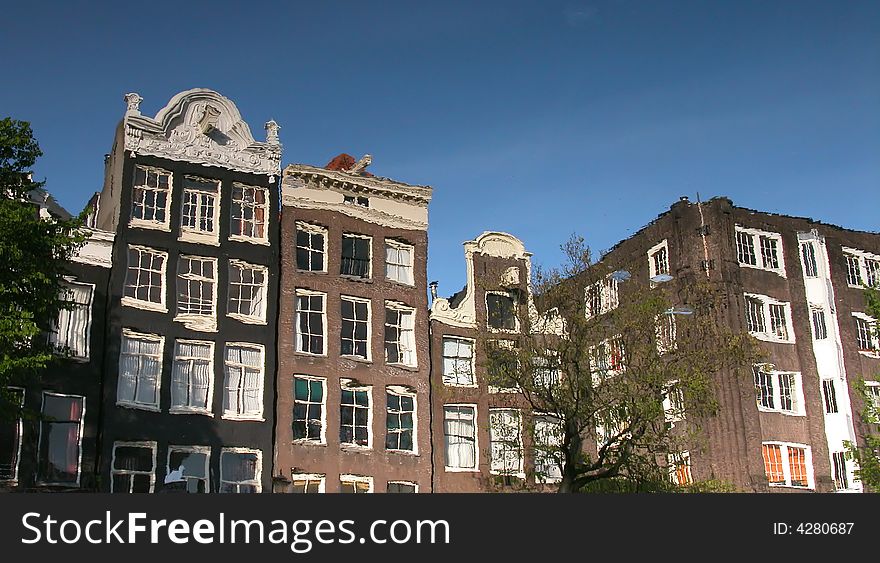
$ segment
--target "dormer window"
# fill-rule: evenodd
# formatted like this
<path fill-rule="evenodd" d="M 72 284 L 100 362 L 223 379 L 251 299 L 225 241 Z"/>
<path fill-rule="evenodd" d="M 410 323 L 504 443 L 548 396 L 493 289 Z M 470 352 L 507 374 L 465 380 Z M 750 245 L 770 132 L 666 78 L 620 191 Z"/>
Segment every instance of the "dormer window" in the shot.
<path fill-rule="evenodd" d="M 487 322 L 490 329 L 502 331 L 517 331 L 516 307 L 513 296 L 508 293 L 492 292 L 486 294 L 487 314 Z"/>

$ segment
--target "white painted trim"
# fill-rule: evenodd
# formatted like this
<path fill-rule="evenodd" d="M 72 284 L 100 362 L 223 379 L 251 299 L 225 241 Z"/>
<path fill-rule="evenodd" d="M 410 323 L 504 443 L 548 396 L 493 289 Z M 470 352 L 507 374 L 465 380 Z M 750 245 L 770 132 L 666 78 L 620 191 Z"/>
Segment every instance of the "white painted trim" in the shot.
<path fill-rule="evenodd" d="M 126 271 L 126 276 L 123 286 L 123 295 L 121 299 L 121 305 L 147 310 L 167 313 L 167 291 L 168 285 L 167 272 L 169 257 L 169 253 L 149 247 L 129 244 L 126 251 L 126 258 L 127 262 Z M 161 282 L 160 297 L 161 299 L 159 303 L 139 299 L 125 295 L 128 280 L 128 276 L 131 269 L 129 254 L 132 250 L 138 251 L 139 260 L 142 253 L 147 253 L 163 257 L 161 270 L 159 273 Z"/>
<path fill-rule="evenodd" d="M 383 260 L 385 264 L 385 276 L 388 280 L 408 286 L 415 286 L 415 280 L 414 262 L 415 254 L 415 249 L 414 245 L 393 239 L 384 238 L 385 246 L 393 248 L 399 251 L 402 250 L 409 250 L 410 259 L 409 264 L 403 264 L 404 267 L 408 267 L 412 279 L 411 283 L 390 277 L 388 273 L 387 248 Z"/>
<path fill-rule="evenodd" d="M 758 332 L 748 331 L 750 335 L 759 340 L 776 343 L 793 344 L 796 342 L 792 319 L 791 307 L 791 303 L 778 300 L 765 295 L 745 292 L 743 298 L 752 298 L 758 300 L 762 303 L 762 310 L 765 332 Z M 769 305 L 782 305 L 785 316 L 787 339 L 778 338 L 770 333 L 771 327 Z M 744 303 L 744 311 L 748 316 L 748 305 Z"/>
<path fill-rule="evenodd" d="M 41 485 L 56 486 L 62 486 L 76 488 L 80 486 L 82 467 L 82 460 L 83 450 L 82 443 L 86 410 L 86 397 L 81 395 L 59 393 L 43 390 L 41 400 L 41 408 L 40 412 L 41 416 L 37 453 L 37 484 Z M 77 438 L 78 457 L 77 462 L 77 475 L 74 483 L 56 482 L 43 481 L 39 473 L 40 460 L 43 430 L 43 424 L 42 417 L 45 407 L 45 401 L 47 395 L 66 398 L 81 399 L 82 409 L 79 424 Z"/>
<path fill-rule="evenodd" d="M 489 408 L 490 458 L 490 474 L 516 477 L 525 479 L 524 462 L 523 423 L 522 413 L 520 409 L 512 408 Z M 515 413 L 514 418 L 516 418 L 516 429 L 518 441 L 517 445 L 519 451 L 517 471 L 513 473 L 510 473 L 494 468 L 493 465 L 496 461 L 492 454 L 492 447 L 495 442 L 505 444 L 509 443 L 504 440 L 494 440 L 493 435 L 496 427 L 493 423 L 493 414 L 502 416 L 506 413 L 508 414 Z M 506 460 L 501 460 L 503 465 Z"/>
<path fill-rule="evenodd" d="M 84 355 L 79 356 L 75 355 L 71 355 L 71 359 L 86 362 L 90 360 L 90 341 L 93 318 L 94 296 L 96 288 L 96 284 L 77 281 L 73 278 L 65 275 L 62 286 L 66 285 L 88 287 L 88 303 L 85 304 L 87 313 L 87 319 L 85 325 L 85 339 L 84 337 L 85 348 Z M 55 344 L 51 336 L 57 332 L 50 331 L 49 336 L 50 343 Z M 73 313 L 76 309 L 71 310 L 63 310 L 59 312 L 59 316 L 64 312 Z M 60 328 L 59 324 L 56 320 L 56 327 Z"/>
<path fill-rule="evenodd" d="M 342 449 L 361 450 L 370 450 L 373 448 L 374 436 L 373 428 L 374 408 L 373 386 L 361 384 L 355 380 L 347 378 L 340 378 L 340 391 L 345 390 L 355 392 L 366 392 L 368 404 L 367 411 L 368 416 L 367 425 L 367 445 L 365 446 L 352 442 L 342 442 L 340 436 L 340 446 Z M 352 416 L 352 422 L 353 428 L 357 426 L 355 421 L 354 410 Z M 340 414 L 342 404 L 340 399 Z M 341 418 L 340 420 L 340 429 L 341 427 Z M 355 438 L 353 434 L 352 438 Z"/>
<path fill-rule="evenodd" d="M 264 202 L 262 206 L 264 209 L 263 237 L 252 237 L 247 235 L 237 234 L 233 233 L 232 225 L 236 221 L 232 213 L 232 209 L 236 204 L 236 200 L 230 195 L 230 212 L 229 216 L 230 226 L 230 233 L 228 237 L 230 241 L 244 242 L 266 246 L 270 246 L 269 233 L 271 225 L 271 216 L 272 214 L 270 192 L 267 188 L 261 186 L 245 184 L 240 182 L 232 182 L 232 191 L 236 188 L 245 189 L 250 189 L 262 191 L 264 195 Z M 254 209 L 259 208 L 255 204 Z M 245 203 L 242 200 L 241 204 Z"/>
<path fill-rule="evenodd" d="M 173 320 L 181 323 L 190 330 L 202 332 L 217 332 L 217 307 L 219 289 L 218 276 L 218 259 L 214 257 L 180 254 L 177 260 L 177 274 L 175 278 L 175 298 L 177 312 Z M 184 279 L 201 283 L 210 282 L 212 289 L 212 315 L 207 315 L 192 313 L 180 313 L 180 285 Z M 211 263 L 212 279 L 206 278 L 191 273 L 180 274 L 180 260 L 194 260 Z"/>
<path fill-rule="evenodd" d="M 519 304 L 511 291 L 487 290 L 484 292 L 484 296 L 486 319 L 486 327 L 489 332 L 494 333 L 518 334 L 521 329 L 520 322 L 518 317 L 519 313 Z M 515 327 L 514 329 L 497 328 L 490 326 L 489 322 L 490 316 L 488 301 L 489 295 L 498 295 L 509 298 L 513 305 L 513 315 Z"/>
<path fill-rule="evenodd" d="M 412 316 L 412 354 L 413 363 L 397 362 L 388 362 L 386 357 L 386 364 L 393 366 L 402 366 L 412 368 L 418 368 L 418 349 L 416 335 L 416 328 L 417 310 L 399 301 L 385 300 L 385 308 L 393 310 L 403 314 L 408 314 Z M 387 322 L 383 319 L 383 325 L 387 332 Z M 398 336 L 398 347 L 400 347 L 400 333 Z M 385 341 L 383 337 L 383 352 Z M 401 326 L 403 320 L 401 316 Z M 403 329 L 399 330 L 402 334 Z"/>
<path fill-rule="evenodd" d="M 372 476 L 367 476 L 351 474 L 340 474 L 340 489 L 343 483 L 364 483 L 368 484 L 368 493 L 374 493 L 374 481 Z"/>
<path fill-rule="evenodd" d="M 171 472 L 170 461 L 171 455 L 173 451 L 205 454 L 205 493 L 209 493 L 212 492 L 211 485 L 211 474 L 210 470 L 211 450 L 211 446 L 199 446 L 173 445 L 169 444 L 167 451 L 166 466 L 166 477 Z"/>
<path fill-rule="evenodd" d="M 671 270 L 670 257 L 668 247 L 668 239 L 663 239 L 661 242 L 648 249 L 647 254 L 649 270 L 649 280 L 657 275 L 661 273 L 666 274 L 670 274 Z M 663 272 L 657 272 L 654 264 L 653 255 L 661 250 L 666 250 L 666 257 L 667 271 Z"/>
<path fill-rule="evenodd" d="M 419 484 L 413 481 L 397 480 L 392 480 L 387 482 L 386 487 L 386 493 L 387 491 L 387 486 L 394 484 L 403 485 L 408 485 L 414 487 L 413 493 L 419 493 Z"/>
<path fill-rule="evenodd" d="M 329 259 L 328 248 L 329 230 L 323 226 L 302 221 L 295 221 L 294 249 L 294 266 L 297 271 L 310 272 L 328 272 L 328 265 Z M 322 269 L 318 270 L 301 270 L 296 262 L 297 258 L 296 256 L 299 246 L 296 242 L 296 232 L 301 231 L 311 234 L 320 234 L 323 238 L 323 245 L 321 251 L 323 256 L 322 263 Z"/>
<path fill-rule="evenodd" d="M 858 353 L 869 358 L 876 358 L 880 357 L 880 340 L 877 336 L 875 331 L 876 329 L 876 320 L 871 316 L 864 313 L 854 311 L 850 314 L 855 318 L 856 318 L 868 323 L 870 329 L 870 336 L 873 347 L 874 345 L 874 350 L 858 349 Z"/>
<path fill-rule="evenodd" d="M 780 446 L 781 462 L 783 468 L 783 472 L 786 482 L 782 484 L 767 483 L 771 487 L 781 487 L 799 489 L 815 489 L 812 454 L 810 445 L 805 444 L 780 441 L 767 440 L 762 442 L 762 447 L 765 445 L 775 445 Z M 790 464 L 788 454 L 789 448 L 797 448 L 805 450 L 805 462 L 808 486 L 797 486 L 791 484 Z M 763 460 L 763 450 L 762 452 L 762 462 Z"/>
<path fill-rule="evenodd" d="M 386 448 L 386 451 L 411 455 L 419 455 L 418 440 L 418 401 L 417 392 L 413 389 L 400 385 L 386 385 L 386 394 L 390 393 L 394 395 L 410 397 L 413 402 L 412 418 L 413 420 L 412 437 L 413 450 L 393 449 Z M 386 436 L 388 431 L 387 424 L 387 394 L 386 397 L 386 424 L 385 426 Z"/>
<path fill-rule="evenodd" d="M 110 488 L 110 493 L 117 492 L 113 490 L 113 475 L 139 475 L 146 474 L 142 471 L 136 471 L 121 469 L 115 469 L 116 449 L 121 446 L 126 447 L 151 448 L 152 466 L 150 473 L 150 493 L 154 492 L 155 488 L 157 461 L 157 442 L 153 441 L 115 441 L 113 445 L 111 461 Z"/>
<path fill-rule="evenodd" d="M 261 344 L 244 342 L 227 342 L 224 347 L 223 353 L 224 373 L 224 403 L 226 398 L 226 390 L 228 378 L 228 373 L 226 356 L 226 352 L 229 347 L 240 347 L 258 349 L 260 354 L 260 383 L 258 396 L 259 398 L 260 408 L 258 413 L 238 413 L 236 405 L 236 411 L 230 411 L 223 407 L 222 419 L 229 420 L 254 421 L 264 421 L 264 414 L 265 410 L 264 399 L 265 389 L 266 367 L 265 346 Z M 243 393 L 244 377 L 241 381 L 242 385 L 241 389 Z M 252 368 L 255 366 L 246 366 Z"/>
<path fill-rule="evenodd" d="M 445 340 L 452 340 L 468 342 L 471 347 L 471 351 L 470 362 L 471 366 L 470 377 L 474 383 L 468 384 L 449 383 L 445 379 L 446 375 L 444 371 L 445 367 L 441 366 L 441 376 L 444 386 L 455 387 L 478 388 L 478 383 L 476 373 L 476 364 L 475 360 L 476 354 L 476 340 L 472 338 L 463 337 L 455 335 L 447 335 L 441 335 L 441 361 L 444 361 L 446 357 L 444 353 L 445 345 Z"/>
<path fill-rule="evenodd" d="M 367 304 L 367 315 L 366 324 L 367 328 L 366 343 L 366 358 L 356 355 L 340 354 L 340 358 L 348 358 L 363 361 L 372 362 L 372 323 L 373 317 L 372 313 L 371 300 L 369 299 L 346 295 L 340 295 L 340 327 L 343 319 L 341 312 L 341 302 L 345 300 Z M 341 330 L 340 328 L 340 345 L 341 347 Z"/>
<path fill-rule="evenodd" d="M 844 271 L 844 277 L 847 281 L 847 286 L 854 288 L 864 288 L 869 287 L 867 276 L 868 270 L 867 265 L 867 261 L 873 261 L 880 262 L 880 255 L 850 247 L 842 246 L 841 249 L 845 256 L 857 258 L 859 262 L 861 284 L 852 284 L 849 280 L 848 271 Z"/>
<path fill-rule="evenodd" d="M 445 403 L 443 406 L 443 417 L 442 422 L 444 426 L 443 444 L 444 466 L 445 472 L 480 473 L 479 423 L 478 425 L 478 405 L 475 403 Z M 450 407 L 455 408 L 467 407 L 471 409 L 473 413 L 474 451 L 474 467 L 470 468 L 464 467 L 458 467 L 445 465 L 448 455 L 446 451 L 447 446 L 446 441 L 445 425 L 446 419 L 446 409 Z"/>
<path fill-rule="evenodd" d="M 17 441 L 18 443 L 16 455 L 16 462 L 12 473 L 13 477 L 10 479 L 0 479 L 0 483 L 14 485 L 18 483 L 18 479 L 22 445 L 23 437 L 23 420 L 20 415 L 17 419 Z M 7 386 L 7 390 L 17 390 L 21 392 L 21 398 L 19 407 L 23 407 L 26 393 L 26 388 L 15 386 Z"/>
<path fill-rule="evenodd" d="M 174 345 L 172 363 L 171 378 L 168 385 L 173 385 L 174 371 L 174 367 L 178 360 L 177 349 L 178 344 L 190 344 L 205 345 L 209 346 L 208 365 L 208 386 L 206 394 L 206 407 L 201 407 L 179 405 L 175 406 L 173 403 L 173 393 L 171 393 L 171 404 L 168 412 L 171 414 L 198 414 L 207 415 L 213 418 L 213 403 L 214 381 L 215 377 L 214 372 L 215 343 L 212 341 L 185 339 L 176 339 Z M 190 371 L 189 378 L 190 387 L 193 375 Z"/>
<path fill-rule="evenodd" d="M 295 349 L 297 353 L 318 357 L 326 357 L 328 354 L 328 327 L 327 294 L 324 292 L 315 291 L 302 288 L 295 289 L 296 302 L 294 320 L 294 327 Z M 303 350 L 301 349 L 300 328 L 300 310 L 298 300 L 300 296 L 316 297 L 321 297 L 322 305 L 322 310 L 321 314 L 322 322 L 322 337 L 323 343 L 322 350 L 320 354 Z"/>
<path fill-rule="evenodd" d="M 803 380 L 801 372 L 780 370 L 772 370 L 760 369 L 760 363 L 756 367 L 760 371 L 768 375 L 772 378 L 774 408 L 769 408 L 761 405 L 760 399 L 760 395 L 756 393 L 756 401 L 759 412 L 776 413 L 788 416 L 802 417 L 806 416 L 806 408 L 803 390 Z M 795 409 L 793 410 L 786 410 L 781 408 L 781 392 L 780 377 L 788 375 L 793 376 L 794 383 L 791 391 Z"/>
<path fill-rule="evenodd" d="M 122 407 L 138 409 L 158 412 L 160 410 L 161 396 L 161 385 L 163 377 L 164 349 L 164 335 L 160 335 L 145 333 L 139 333 L 127 328 L 123 328 L 120 340 L 119 367 L 117 370 L 117 382 L 116 405 Z M 157 342 L 159 346 L 158 358 L 159 370 L 156 379 L 156 404 L 140 403 L 119 398 L 119 387 L 121 379 L 121 365 L 123 340 L 127 338 L 147 340 Z M 137 380 L 136 382 L 134 396 L 137 397 Z"/>
<path fill-rule="evenodd" d="M 374 279 L 373 270 L 373 261 L 374 257 L 373 244 L 373 237 L 370 235 L 364 235 L 355 233 L 345 232 L 342 235 L 342 241 L 343 243 L 345 238 L 354 238 L 367 240 L 369 244 L 368 243 L 369 256 L 367 260 L 368 264 L 368 269 L 367 276 L 365 277 L 356 276 L 351 274 L 344 274 L 340 273 L 340 276 L 344 278 L 359 279 Z M 341 246 L 340 249 L 340 265 L 343 258 L 341 254 Z M 383 264 L 384 262 L 384 256 L 383 258 Z"/>
<path fill-rule="evenodd" d="M 222 456 L 227 453 L 235 453 L 256 454 L 257 460 L 255 471 L 255 476 L 253 480 L 245 481 L 225 481 L 229 483 L 244 484 L 249 484 L 254 485 L 256 489 L 256 493 L 262 493 L 262 468 L 263 463 L 262 458 L 263 450 L 243 447 L 222 447 L 220 457 L 220 471 L 218 493 L 222 488 L 224 483 L 223 474 L 223 465 Z"/>
<path fill-rule="evenodd" d="M 739 266 L 749 268 L 773 272 L 786 279 L 786 273 L 782 235 L 779 233 L 770 232 L 752 228 L 748 228 L 741 225 L 735 225 L 735 233 L 740 232 L 751 236 L 757 264 L 753 265 L 741 262 L 738 259 Z M 761 236 L 776 240 L 777 259 L 780 267 L 776 268 L 765 267 L 763 264 L 763 257 L 761 252 L 760 241 Z M 734 242 L 734 250 L 737 251 L 737 243 L 735 237 Z"/>
<path fill-rule="evenodd" d="M 214 231 L 203 231 L 197 228 L 186 227 L 183 225 L 184 217 L 183 208 L 186 201 L 186 196 L 188 192 L 197 193 L 197 194 L 208 193 L 201 190 L 193 189 L 189 189 L 182 185 L 181 194 L 179 225 L 179 241 L 215 246 L 219 246 L 219 242 L 221 203 L 222 192 L 221 185 L 221 181 L 217 179 L 201 177 L 192 175 L 184 175 L 184 181 L 188 179 L 199 182 L 216 184 L 216 193 L 214 193 L 213 217 Z M 201 205 L 197 205 L 196 220 L 197 224 L 200 217 L 200 213 Z"/>
<path fill-rule="evenodd" d="M 318 493 L 326 493 L 326 474 L 306 473 L 295 473 L 291 472 L 291 484 L 297 480 L 314 481 L 318 481 Z"/>
<path fill-rule="evenodd" d="M 260 287 L 262 304 L 261 311 L 259 316 L 247 315 L 229 312 L 229 300 L 230 296 L 227 290 L 227 316 L 246 324 L 263 325 L 267 325 L 268 288 L 269 270 L 267 266 L 246 262 L 238 259 L 230 258 L 228 262 L 228 269 L 229 279 L 231 280 L 231 272 L 233 268 L 244 270 L 246 269 L 263 272 L 263 282 Z"/>
<path fill-rule="evenodd" d="M 313 404 L 313 402 L 307 402 L 303 403 L 296 400 L 296 380 L 300 379 L 319 382 L 322 386 L 321 415 L 321 431 L 319 440 L 304 438 L 294 438 L 291 443 L 305 445 L 327 445 L 326 437 L 327 423 L 327 390 L 328 392 L 327 378 L 303 374 L 295 374 L 292 379 L 293 387 L 292 391 L 295 405 L 299 402 L 303 404 Z"/>
<path fill-rule="evenodd" d="M 147 173 L 153 172 L 159 175 L 168 175 L 168 187 L 164 211 L 166 220 L 162 222 L 158 221 L 135 218 L 133 213 L 135 204 L 134 193 L 134 189 L 141 188 L 157 192 L 161 191 L 148 186 L 142 186 L 136 185 L 133 176 L 131 186 L 131 208 L 129 211 L 129 228 L 141 228 L 157 230 L 168 232 L 171 231 L 170 221 L 171 217 L 170 211 L 173 191 L 174 179 L 174 172 L 158 167 L 139 164 L 134 164 L 133 174 L 136 175 L 139 168 Z"/>

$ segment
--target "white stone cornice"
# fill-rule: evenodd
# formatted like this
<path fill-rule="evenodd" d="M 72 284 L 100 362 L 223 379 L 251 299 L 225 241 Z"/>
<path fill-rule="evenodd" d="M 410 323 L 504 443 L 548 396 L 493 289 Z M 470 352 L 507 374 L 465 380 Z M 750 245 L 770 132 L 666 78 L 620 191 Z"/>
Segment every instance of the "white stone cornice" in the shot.
<path fill-rule="evenodd" d="M 329 188 L 337 188 L 357 192 L 373 193 L 394 199 L 398 199 L 426 207 L 431 200 L 432 190 L 430 186 L 411 185 L 381 177 L 371 176 L 363 176 L 342 171 L 331 170 L 302 164 L 290 164 L 284 170 L 284 178 L 298 178 L 306 182 Z"/>

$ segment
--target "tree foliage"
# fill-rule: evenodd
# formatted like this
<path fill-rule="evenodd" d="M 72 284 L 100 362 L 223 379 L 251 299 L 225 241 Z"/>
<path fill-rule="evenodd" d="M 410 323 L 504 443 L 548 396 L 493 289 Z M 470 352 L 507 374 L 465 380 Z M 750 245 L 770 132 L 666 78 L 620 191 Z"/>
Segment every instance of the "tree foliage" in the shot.
<path fill-rule="evenodd" d="M 61 284 L 66 262 L 86 238 L 79 230 L 82 220 L 41 219 L 37 207 L 30 202 L 30 194 L 42 187 L 44 183 L 32 181 L 31 169 L 42 153 L 28 122 L 5 118 L 0 121 L 0 265 L 0 391 L 0 413 L 9 412 L 13 406 L 6 393 L 7 385 L 14 383 L 20 384 L 39 373 L 54 358 L 44 336 L 61 309 L 70 306 L 61 298 Z"/>
<path fill-rule="evenodd" d="M 863 441 L 863 445 L 848 444 L 849 454 L 857 465 L 855 476 L 864 485 L 876 491 L 880 489 L 880 405 L 875 396 L 871 394 L 865 380 L 861 377 L 854 387 L 856 393 L 861 399 L 864 406 L 860 414 L 863 422 L 865 431 L 861 437 Z M 865 291 L 867 313 L 876 319 L 880 319 L 880 291 L 872 288 Z M 880 338 L 880 322 L 874 326 L 875 334 Z M 874 379 L 880 379 L 879 375 Z"/>
<path fill-rule="evenodd" d="M 528 307 L 526 296 L 521 296 L 518 316 L 523 335 L 512 348 L 499 348 L 495 342 L 499 335 L 489 332 L 481 337 L 487 356 L 489 385 L 517 389 L 516 400 L 524 400 L 529 408 L 553 421 L 553 435 L 534 441 L 540 467 L 557 467 L 562 471 L 559 492 L 615 491 L 675 491 L 666 462 L 699 441 L 701 423 L 717 411 L 713 379 L 718 372 L 727 377 L 751 377 L 751 365 L 760 358 L 752 337 L 725 329 L 724 289 L 694 278 L 679 283 L 675 309 L 667 286 L 639 281 L 637 275 L 610 272 L 602 261 L 594 264 L 582 238 L 574 237 L 562 246 L 568 260 L 564 266 L 553 270 L 536 269 L 532 282 L 536 306 Z M 687 486 L 688 490 L 730 490 L 724 483 L 712 482 Z"/>

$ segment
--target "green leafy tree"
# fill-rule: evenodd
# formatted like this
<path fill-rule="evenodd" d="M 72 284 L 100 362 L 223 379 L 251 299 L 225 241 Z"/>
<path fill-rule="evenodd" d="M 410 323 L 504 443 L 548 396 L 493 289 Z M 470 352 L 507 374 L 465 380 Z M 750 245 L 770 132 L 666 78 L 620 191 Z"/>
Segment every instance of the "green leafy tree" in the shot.
<path fill-rule="evenodd" d="M 855 475 L 864 485 L 875 491 L 880 490 L 880 402 L 866 384 L 862 377 L 853 388 L 860 397 L 864 406 L 861 415 L 865 430 L 862 436 L 863 445 L 848 443 L 849 456 L 858 464 Z M 866 303 L 866 308 L 869 314 L 876 319 L 880 319 L 880 292 L 876 289 L 869 289 L 865 291 Z M 880 322 L 874 327 L 876 335 L 880 338 Z"/>
<path fill-rule="evenodd" d="M 0 383 L 0 415 L 8 415 L 18 407 L 7 392 L 7 384 L 22 383 L 35 376 L 53 360 L 53 354 L 44 336 L 61 309 L 69 306 L 61 296 L 61 284 L 66 262 L 85 240 L 85 235 L 78 230 L 82 223 L 81 219 L 41 219 L 38 208 L 31 201 L 31 195 L 42 188 L 43 183 L 32 180 L 31 169 L 42 153 L 28 123 L 4 117 L 0 122 L 0 265 Z"/>
<path fill-rule="evenodd" d="M 671 482 L 669 462 L 700 440 L 701 423 L 717 411 L 713 379 L 718 372 L 727 377 L 751 377 L 751 367 L 759 358 L 757 345 L 748 334 L 730 332 L 722 320 L 726 298 L 722 288 L 693 277 L 681 284 L 649 284 L 624 271 L 610 272 L 602 261 L 594 264 L 582 238 L 574 237 L 562 247 L 568 259 L 562 268 L 545 271 L 537 269 L 532 284 L 536 306 L 528 306 L 528 297 L 520 295 L 519 326 L 526 328 L 514 347 L 497 347 L 497 334 L 480 335 L 487 356 L 489 385 L 517 390 L 515 401 L 525 401 L 530 410 L 553 422 L 542 426 L 540 439 L 535 439 L 536 477 L 540 481 L 542 471 L 555 467 L 561 472 L 558 492 L 631 492 L 683 490 L 724 491 L 732 488 L 715 480 L 678 487 Z M 673 307 L 669 293 L 673 285 L 678 286 L 677 307 Z M 617 298 L 609 284 L 617 284 Z"/>

